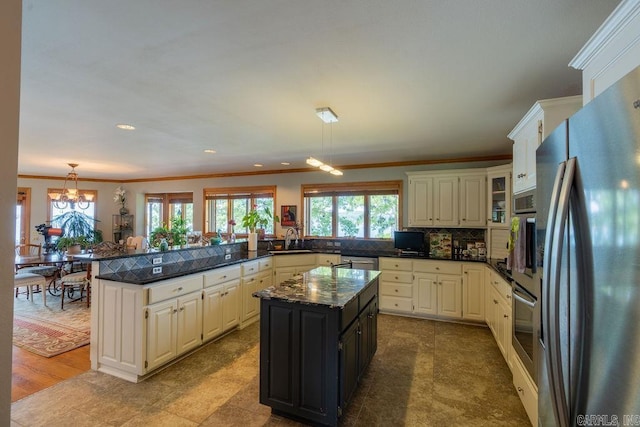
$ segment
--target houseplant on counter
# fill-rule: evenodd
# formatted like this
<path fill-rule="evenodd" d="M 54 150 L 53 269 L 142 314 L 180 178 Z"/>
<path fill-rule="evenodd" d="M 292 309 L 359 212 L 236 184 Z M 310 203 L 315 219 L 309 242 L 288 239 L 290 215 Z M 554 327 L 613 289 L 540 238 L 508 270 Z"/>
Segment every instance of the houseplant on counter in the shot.
<path fill-rule="evenodd" d="M 163 240 L 170 246 L 181 246 L 186 244 L 187 240 L 186 236 L 190 229 L 186 226 L 186 222 L 183 218 L 176 216 L 171 219 L 171 229 L 165 225 L 157 227 L 153 230 L 151 232 L 149 236 L 149 242 L 151 247 L 158 248 L 160 247 Z"/>
<path fill-rule="evenodd" d="M 257 230 L 259 226 L 262 230 L 262 236 L 264 239 L 264 228 L 272 221 L 279 221 L 278 216 L 274 216 L 268 206 L 263 208 L 262 213 L 258 210 L 257 205 L 253 205 L 253 209 L 248 212 L 242 219 L 242 227 L 249 229 L 248 240 L 248 250 L 253 251 L 257 250 L 257 241 L 258 235 Z"/>

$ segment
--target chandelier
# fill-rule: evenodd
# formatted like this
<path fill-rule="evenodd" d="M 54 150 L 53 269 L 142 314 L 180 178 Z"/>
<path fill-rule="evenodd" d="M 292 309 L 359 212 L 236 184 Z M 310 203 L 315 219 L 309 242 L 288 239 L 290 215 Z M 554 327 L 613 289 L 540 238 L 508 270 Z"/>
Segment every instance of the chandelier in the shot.
<path fill-rule="evenodd" d="M 52 191 L 48 193 L 49 198 L 53 201 L 53 205 L 58 209 L 63 210 L 70 206 L 72 210 L 77 206 L 83 210 L 87 209 L 93 200 L 93 194 L 82 194 L 78 189 L 78 174 L 74 171 L 78 164 L 72 163 L 68 163 L 72 170 L 66 176 L 62 192 Z"/>

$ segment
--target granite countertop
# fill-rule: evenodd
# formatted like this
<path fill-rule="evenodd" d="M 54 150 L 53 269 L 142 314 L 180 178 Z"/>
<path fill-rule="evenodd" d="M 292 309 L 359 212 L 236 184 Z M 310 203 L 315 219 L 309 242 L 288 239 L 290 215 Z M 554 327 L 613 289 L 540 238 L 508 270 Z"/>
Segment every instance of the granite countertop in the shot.
<path fill-rule="evenodd" d="M 266 251 L 259 251 L 250 253 L 244 252 L 233 254 L 231 258 L 227 260 L 222 257 L 211 257 L 193 262 L 181 262 L 164 264 L 152 267 L 138 268 L 120 272 L 105 274 L 100 274 L 96 276 L 99 279 L 107 280 L 138 285 L 145 285 L 168 279 L 206 271 L 213 269 L 249 261 L 269 256 Z M 160 273 L 154 273 L 154 269 L 161 267 Z"/>
<path fill-rule="evenodd" d="M 263 299 L 273 299 L 287 302 L 326 306 L 330 308 L 342 308 L 352 300 L 372 281 L 378 277 L 380 271 L 324 267 L 318 267 L 310 271 L 300 274 L 277 285 L 266 288 L 253 294 L 253 296 Z"/>

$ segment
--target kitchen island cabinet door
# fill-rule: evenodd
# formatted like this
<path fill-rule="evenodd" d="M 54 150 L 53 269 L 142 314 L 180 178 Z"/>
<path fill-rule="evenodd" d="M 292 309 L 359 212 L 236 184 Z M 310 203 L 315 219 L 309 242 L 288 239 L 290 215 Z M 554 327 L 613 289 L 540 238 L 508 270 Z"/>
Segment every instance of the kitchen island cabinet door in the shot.
<path fill-rule="evenodd" d="M 147 308 L 147 357 L 145 366 L 147 370 L 151 370 L 173 359 L 177 356 L 177 304 L 177 300 L 170 300 L 165 302 L 155 304 Z"/>
<path fill-rule="evenodd" d="M 204 290 L 203 307 L 203 337 L 205 342 L 223 334 L 223 295 L 225 291 L 224 285 L 217 285 Z"/>
<path fill-rule="evenodd" d="M 178 299 L 177 325 L 178 329 L 177 338 L 177 354 L 180 355 L 190 350 L 200 346 L 202 343 L 202 296 L 201 292 L 197 292 Z"/>

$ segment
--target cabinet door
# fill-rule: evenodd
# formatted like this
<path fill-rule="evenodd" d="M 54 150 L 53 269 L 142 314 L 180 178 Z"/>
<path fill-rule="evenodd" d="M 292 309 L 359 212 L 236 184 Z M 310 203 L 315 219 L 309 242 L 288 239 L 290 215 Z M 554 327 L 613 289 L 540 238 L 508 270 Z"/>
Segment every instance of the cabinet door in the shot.
<path fill-rule="evenodd" d="M 205 342 L 220 335 L 223 331 L 223 314 L 222 295 L 224 292 L 224 284 L 204 289 L 203 312 L 203 337 Z"/>
<path fill-rule="evenodd" d="M 177 327 L 178 325 L 177 342 L 177 354 L 179 355 L 187 351 L 202 345 L 202 293 L 198 292 L 182 297 L 178 298 Z"/>
<path fill-rule="evenodd" d="M 370 362 L 377 349 L 377 300 L 375 297 L 362 312 L 359 317 L 361 345 L 359 359 L 359 374 L 361 375 Z"/>
<path fill-rule="evenodd" d="M 177 300 L 171 300 L 150 306 L 147 309 L 148 316 L 147 329 L 147 369 L 148 371 L 173 359 L 177 356 L 176 352 L 177 334 Z"/>
<path fill-rule="evenodd" d="M 434 198 L 433 187 L 433 177 L 409 177 L 408 222 L 408 226 L 426 226 L 433 225 L 434 220 L 433 203 Z"/>
<path fill-rule="evenodd" d="M 429 273 L 414 273 L 414 288 L 415 292 L 414 301 L 414 311 L 420 313 L 437 315 L 438 311 L 437 307 L 438 293 L 437 289 L 438 285 L 437 275 Z"/>
<path fill-rule="evenodd" d="M 480 266 L 463 266 L 463 318 L 471 320 L 484 321 L 484 308 L 485 302 L 484 287 L 485 268 L 481 264 Z"/>
<path fill-rule="evenodd" d="M 488 175 L 487 202 L 487 206 L 488 210 L 487 215 L 488 226 L 495 227 L 509 227 L 511 219 L 511 170 Z"/>
<path fill-rule="evenodd" d="M 276 285 L 280 284 L 284 281 L 290 279 L 296 274 L 296 271 L 295 267 L 278 267 L 280 268 L 276 268 L 274 273 L 275 279 L 275 283 Z"/>
<path fill-rule="evenodd" d="M 462 318 L 462 287 L 461 278 L 457 276 L 440 275 L 437 276 L 438 284 L 437 292 L 438 310 L 438 314 L 443 317 L 452 318 Z"/>
<path fill-rule="evenodd" d="M 223 330 L 226 331 L 239 324 L 240 318 L 240 298 L 239 294 L 240 284 L 240 280 L 234 280 L 225 285 L 225 289 L 223 297 Z"/>
<path fill-rule="evenodd" d="M 475 175 L 473 176 L 464 176 L 460 178 L 460 205 L 459 209 L 460 225 L 467 227 L 482 227 L 486 226 L 485 202 L 486 196 L 486 175 Z"/>
<path fill-rule="evenodd" d="M 242 279 L 242 320 L 243 322 L 259 313 L 259 300 L 251 295 L 258 290 L 259 279 L 257 274 L 249 276 Z"/>
<path fill-rule="evenodd" d="M 459 188 L 457 176 L 447 176 L 445 177 L 436 177 L 434 180 L 434 190 L 435 194 L 434 205 L 434 225 L 443 226 L 459 226 L 459 215 L 458 211 L 459 205 Z"/>
<path fill-rule="evenodd" d="M 341 406 L 350 400 L 356 388 L 358 380 L 360 364 L 359 359 L 359 352 L 360 334 L 359 322 L 355 321 L 342 335 L 341 340 L 342 350 L 340 354 L 340 392 L 341 390 L 340 400 Z"/>

